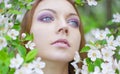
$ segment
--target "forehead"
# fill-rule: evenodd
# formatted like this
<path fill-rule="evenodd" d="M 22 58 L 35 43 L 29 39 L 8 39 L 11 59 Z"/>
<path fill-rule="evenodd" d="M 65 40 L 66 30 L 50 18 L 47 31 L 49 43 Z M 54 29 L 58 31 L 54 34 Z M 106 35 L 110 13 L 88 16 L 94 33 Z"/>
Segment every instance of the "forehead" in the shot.
<path fill-rule="evenodd" d="M 42 0 L 38 5 L 35 11 L 35 13 L 39 13 L 40 10 L 48 9 L 52 9 L 56 11 L 56 12 L 61 14 L 64 13 L 62 14 L 67 13 L 73 13 L 77 14 L 77 13 L 74 8 L 73 6 L 69 1 L 65 0 Z"/>

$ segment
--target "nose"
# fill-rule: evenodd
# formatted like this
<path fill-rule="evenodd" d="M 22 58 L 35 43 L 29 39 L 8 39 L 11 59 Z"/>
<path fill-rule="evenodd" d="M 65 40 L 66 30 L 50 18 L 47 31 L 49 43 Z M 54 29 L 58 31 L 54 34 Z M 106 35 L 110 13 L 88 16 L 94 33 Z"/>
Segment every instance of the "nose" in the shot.
<path fill-rule="evenodd" d="M 57 34 L 59 34 L 68 35 L 69 31 L 69 30 L 68 26 L 66 22 L 62 22 L 64 23 L 59 23 L 57 30 Z"/>

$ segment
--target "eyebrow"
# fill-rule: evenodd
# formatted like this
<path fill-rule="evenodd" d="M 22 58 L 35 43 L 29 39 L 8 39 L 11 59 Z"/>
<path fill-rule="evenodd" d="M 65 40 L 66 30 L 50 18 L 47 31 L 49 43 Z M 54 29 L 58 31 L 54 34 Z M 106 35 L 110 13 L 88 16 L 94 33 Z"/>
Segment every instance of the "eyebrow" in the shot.
<path fill-rule="evenodd" d="M 47 10 L 48 11 L 54 12 L 52 13 L 56 14 L 58 13 L 54 10 L 50 9 L 43 9 L 38 12 L 45 11 Z M 69 17 L 70 16 L 79 16 L 75 13 L 69 13 L 67 16 Z"/>
<path fill-rule="evenodd" d="M 45 11 L 47 10 L 48 11 L 54 12 L 52 13 L 57 14 L 54 10 L 50 9 L 43 9 L 38 12 Z"/>
<path fill-rule="evenodd" d="M 77 17 L 79 16 L 75 13 L 71 13 L 67 16 L 77 16 Z"/>

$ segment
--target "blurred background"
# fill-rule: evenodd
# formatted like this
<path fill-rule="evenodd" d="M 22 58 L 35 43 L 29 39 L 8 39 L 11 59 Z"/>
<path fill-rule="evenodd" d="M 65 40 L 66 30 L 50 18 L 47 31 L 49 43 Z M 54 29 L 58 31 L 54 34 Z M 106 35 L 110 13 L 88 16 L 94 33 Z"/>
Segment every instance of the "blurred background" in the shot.
<path fill-rule="evenodd" d="M 99 2 L 98 0 L 98 5 L 96 6 L 89 6 L 88 4 L 82 5 L 84 6 L 79 6 L 78 8 L 80 13 L 80 17 L 82 22 L 84 26 L 85 33 L 87 33 L 91 31 L 93 29 L 97 28 L 101 28 L 102 29 L 106 27 L 110 28 L 114 28 L 115 30 L 116 27 L 120 27 L 120 23 L 119 25 L 113 25 L 115 24 L 109 25 L 108 22 L 110 22 L 113 18 L 113 14 L 120 13 L 120 0 L 100 0 Z"/>

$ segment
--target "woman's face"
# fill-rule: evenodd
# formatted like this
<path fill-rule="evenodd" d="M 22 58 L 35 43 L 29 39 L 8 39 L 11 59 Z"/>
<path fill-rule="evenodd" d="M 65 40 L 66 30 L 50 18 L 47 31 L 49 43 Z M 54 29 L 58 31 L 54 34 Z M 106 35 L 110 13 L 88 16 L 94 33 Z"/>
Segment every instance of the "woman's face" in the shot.
<path fill-rule="evenodd" d="M 79 23 L 79 18 L 77 14 L 77 13 L 72 5 L 66 0 L 44 0 L 40 2 L 35 11 L 33 18 L 31 30 L 31 34 L 32 32 L 34 36 L 34 43 L 36 43 L 36 48 L 39 50 L 38 55 L 39 56 L 44 59 L 46 60 L 57 61 L 68 62 L 72 60 L 74 60 L 73 59 L 75 52 L 79 50 L 80 40 L 81 42 L 81 37 L 79 29 L 80 21 Z"/>

